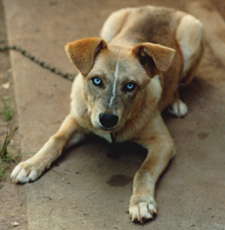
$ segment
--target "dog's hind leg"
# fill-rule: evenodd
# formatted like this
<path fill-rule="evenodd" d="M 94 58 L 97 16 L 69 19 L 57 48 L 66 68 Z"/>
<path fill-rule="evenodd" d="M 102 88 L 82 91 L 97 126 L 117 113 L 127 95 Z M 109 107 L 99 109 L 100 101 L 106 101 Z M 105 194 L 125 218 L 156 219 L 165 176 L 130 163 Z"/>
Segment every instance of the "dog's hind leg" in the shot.
<path fill-rule="evenodd" d="M 175 38 L 180 48 L 182 54 L 183 60 L 183 65 L 182 78 L 186 79 L 185 83 L 188 82 L 190 83 L 194 77 L 198 66 L 202 57 L 203 51 L 203 27 L 200 21 L 194 17 L 190 15 L 185 15 L 181 20 L 179 24 L 177 29 Z"/>
<path fill-rule="evenodd" d="M 128 15 L 131 12 L 132 8 L 125 8 L 127 9 L 122 9 L 111 14 L 108 18 L 104 24 L 100 34 L 101 38 L 102 38 L 108 43 L 121 31 Z"/>
<path fill-rule="evenodd" d="M 174 99 L 171 106 L 169 108 L 169 112 L 174 116 L 179 118 L 183 117 L 187 114 L 188 110 L 187 106 L 179 97 L 179 86 L 186 86 L 190 84 L 195 76 L 195 75 L 203 54 L 203 28 L 201 22 L 192 16 L 190 15 L 185 15 L 181 20 L 178 26 L 176 33 L 176 39 L 181 51 L 183 60 L 183 67 L 181 79 L 179 83 L 176 91 L 174 94 Z"/>
<path fill-rule="evenodd" d="M 54 161 L 62 154 L 62 150 L 66 148 L 68 143 L 70 142 L 71 138 L 75 136 L 76 142 L 77 143 L 85 138 L 85 133 L 82 128 L 79 127 L 75 119 L 70 115 L 68 115 L 62 124 L 60 128 L 56 134 L 51 137 L 45 144 L 34 156 L 23 162 L 17 165 L 11 174 L 11 179 L 16 183 L 25 183 L 36 180 L 44 171 L 46 169 L 50 167 L 53 161 Z"/>

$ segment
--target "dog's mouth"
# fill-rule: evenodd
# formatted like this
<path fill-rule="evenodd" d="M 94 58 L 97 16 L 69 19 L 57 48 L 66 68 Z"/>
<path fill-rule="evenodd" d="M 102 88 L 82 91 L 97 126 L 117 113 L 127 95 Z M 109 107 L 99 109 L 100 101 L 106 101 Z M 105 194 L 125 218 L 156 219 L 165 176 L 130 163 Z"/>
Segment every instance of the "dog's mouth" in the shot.
<path fill-rule="evenodd" d="M 102 126 L 96 128 L 103 130 L 101 131 L 110 132 L 118 132 L 119 130 L 118 126 L 117 126 L 110 128 L 106 128 Z"/>

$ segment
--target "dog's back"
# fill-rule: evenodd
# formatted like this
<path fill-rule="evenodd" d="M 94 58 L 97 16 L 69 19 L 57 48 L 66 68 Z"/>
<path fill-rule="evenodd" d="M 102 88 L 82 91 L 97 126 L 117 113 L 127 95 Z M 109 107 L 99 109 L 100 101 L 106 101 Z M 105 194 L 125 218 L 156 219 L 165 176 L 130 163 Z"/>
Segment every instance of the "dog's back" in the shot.
<path fill-rule="evenodd" d="M 133 8 L 128 8 L 120 10 L 112 14 L 105 23 L 102 30 L 101 34 L 102 38 L 108 42 L 115 43 L 124 43 L 128 41 L 131 45 L 146 42 L 151 42 L 157 44 L 159 44 L 173 48 L 177 48 L 174 39 L 177 26 L 181 18 L 185 13 L 171 9 L 167 8 L 160 8 L 152 6 L 147 7 Z"/>

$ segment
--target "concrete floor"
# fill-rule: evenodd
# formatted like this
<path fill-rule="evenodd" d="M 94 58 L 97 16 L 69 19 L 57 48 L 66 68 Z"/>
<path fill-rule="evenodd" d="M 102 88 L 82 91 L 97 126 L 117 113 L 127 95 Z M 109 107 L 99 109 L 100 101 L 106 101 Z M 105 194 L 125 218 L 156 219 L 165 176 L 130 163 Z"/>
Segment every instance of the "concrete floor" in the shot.
<path fill-rule="evenodd" d="M 27 212 L 29 229 L 33 230 L 42 229 L 99 229 L 146 229 L 165 230 L 169 229 L 218 230 L 225 230 L 225 208 L 224 204 L 225 178 L 224 168 L 225 162 L 224 152 L 225 146 L 225 122 L 223 118 L 225 111 L 225 91 L 224 68 L 219 60 L 213 47 L 207 42 L 203 61 L 198 72 L 198 76 L 191 86 L 183 92 L 183 99 L 189 106 L 189 115 L 183 119 L 174 119 L 166 116 L 165 121 L 175 141 L 177 149 L 177 155 L 158 183 L 156 194 L 156 200 L 158 204 L 158 214 L 157 219 L 142 226 L 131 222 L 127 213 L 133 176 L 144 160 L 145 152 L 139 148 L 129 148 L 121 147 L 121 156 L 117 159 L 110 159 L 105 155 L 109 147 L 106 142 L 95 137 L 91 138 L 84 143 L 68 151 L 36 182 L 25 185 L 27 193 Z M 150 4 L 167 6 L 184 10 L 195 11 L 188 4 L 193 1 L 177 0 L 131 0 L 117 1 L 61 0 L 35 1 L 23 0 L 19 1 L 11 0 L 4 0 L 9 44 L 19 44 L 32 53 L 66 71 L 76 73 L 74 66 L 70 63 L 64 51 L 65 43 L 84 37 L 97 36 L 104 21 L 111 12 L 126 6 L 137 6 Z M 24 160 L 34 154 L 58 128 L 63 119 L 69 111 L 69 99 L 71 83 L 29 61 L 15 52 L 11 52 L 11 60 L 15 85 L 20 132 L 23 137 L 21 146 Z"/>

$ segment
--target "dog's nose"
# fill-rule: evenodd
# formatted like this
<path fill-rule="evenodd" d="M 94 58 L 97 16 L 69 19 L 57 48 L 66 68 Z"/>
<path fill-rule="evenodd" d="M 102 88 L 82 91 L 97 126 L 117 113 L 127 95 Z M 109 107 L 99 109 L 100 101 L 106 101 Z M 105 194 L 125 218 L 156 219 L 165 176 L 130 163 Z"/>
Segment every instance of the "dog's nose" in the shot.
<path fill-rule="evenodd" d="M 118 116 L 110 114 L 103 113 L 99 115 L 99 120 L 103 127 L 104 126 L 106 128 L 111 128 L 115 126 L 118 122 Z"/>

